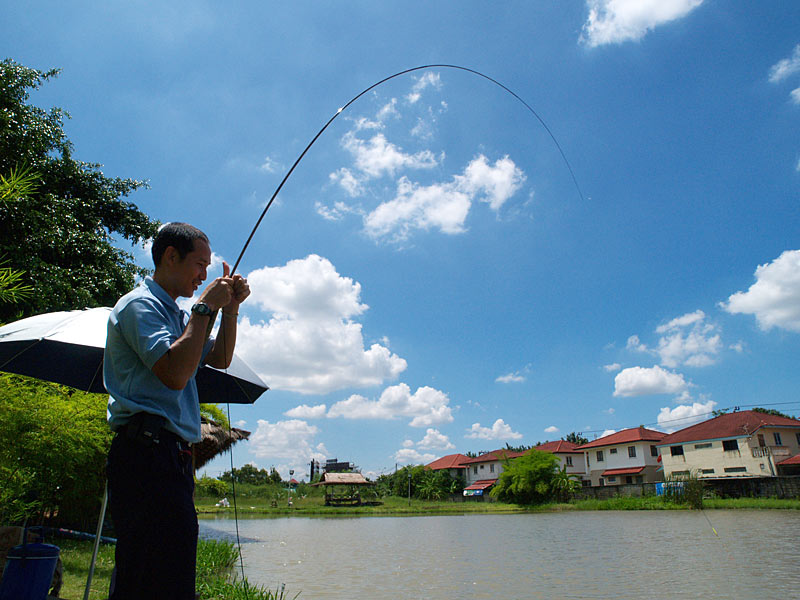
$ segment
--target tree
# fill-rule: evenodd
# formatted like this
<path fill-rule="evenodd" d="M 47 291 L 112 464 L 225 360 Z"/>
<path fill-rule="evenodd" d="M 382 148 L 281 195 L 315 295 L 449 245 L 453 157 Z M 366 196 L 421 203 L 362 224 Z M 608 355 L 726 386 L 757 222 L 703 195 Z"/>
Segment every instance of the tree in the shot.
<path fill-rule="evenodd" d="M 159 226 L 124 197 L 147 184 L 141 181 L 106 177 L 100 170 L 101 165 L 75 160 L 72 156 L 73 147 L 63 130 L 63 120 L 70 116 L 59 107 L 47 110 L 28 104 L 30 92 L 57 75 L 57 70 L 41 71 L 21 66 L 8 58 L 0 62 L 0 175 L 7 184 L 22 174 L 35 174 L 35 179 L 0 198 L 0 254 L 14 270 L 24 272 L 24 283 L 33 287 L 31 301 L 23 304 L 0 303 L 0 323 L 43 312 L 114 304 L 117 299 L 133 287 L 136 277 L 146 271 L 135 265 L 131 254 L 114 246 L 116 234 L 133 244 L 152 237 Z"/>
<path fill-rule="evenodd" d="M 273 467 L 270 470 L 269 475 L 269 481 L 275 484 L 279 484 L 282 483 L 282 479 L 278 471 Z"/>
<path fill-rule="evenodd" d="M 553 476 L 551 483 L 551 488 L 556 499 L 560 502 L 567 502 L 571 494 L 577 490 L 581 485 L 574 474 L 567 473 L 567 468 L 564 464 L 561 469 L 557 469 Z"/>
<path fill-rule="evenodd" d="M 244 464 L 240 469 L 233 468 L 232 471 L 226 471 L 219 477 L 222 481 L 248 484 L 255 485 L 262 485 L 270 483 L 270 474 L 264 469 L 259 469 L 251 464 Z"/>
<path fill-rule="evenodd" d="M 542 503 L 552 499 L 552 481 L 559 464 L 558 458 L 551 453 L 534 449 L 521 456 L 513 459 L 505 459 L 503 463 L 503 471 L 489 494 L 500 500 L 525 505 Z"/>
<path fill-rule="evenodd" d="M 84 530 L 93 527 L 96 522 L 105 480 L 105 463 L 112 436 L 106 422 L 107 395 L 86 393 L 53 384 L 47 384 L 31 379 L 8 374 L 0 376 L 0 524 L 19 522 L 27 518 L 32 525 L 48 516 L 53 524 L 60 524 Z"/>
<path fill-rule="evenodd" d="M 759 407 L 756 407 L 752 409 L 754 412 L 758 412 L 769 415 L 783 417 L 792 419 L 796 417 L 794 417 L 781 412 L 775 409 L 767 409 Z"/>
<path fill-rule="evenodd" d="M 565 441 L 578 445 L 583 445 L 589 443 L 588 439 L 580 434 L 581 433 L 572 432 L 562 439 Z"/>

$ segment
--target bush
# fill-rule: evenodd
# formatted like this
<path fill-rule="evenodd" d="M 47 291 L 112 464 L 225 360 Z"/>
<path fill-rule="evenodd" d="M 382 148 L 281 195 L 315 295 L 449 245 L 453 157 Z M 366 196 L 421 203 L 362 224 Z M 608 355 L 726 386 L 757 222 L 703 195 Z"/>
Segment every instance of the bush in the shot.
<path fill-rule="evenodd" d="M 196 495 L 208 497 L 223 497 L 230 494 L 230 486 L 227 482 L 204 475 L 201 479 L 195 481 L 195 485 Z"/>
<path fill-rule="evenodd" d="M 703 509 L 703 499 L 705 491 L 705 487 L 701 479 L 698 477 L 697 472 L 693 472 L 686 475 L 670 475 L 665 482 L 664 491 L 664 500 L 680 504 L 687 504 L 692 508 L 699 509 Z"/>

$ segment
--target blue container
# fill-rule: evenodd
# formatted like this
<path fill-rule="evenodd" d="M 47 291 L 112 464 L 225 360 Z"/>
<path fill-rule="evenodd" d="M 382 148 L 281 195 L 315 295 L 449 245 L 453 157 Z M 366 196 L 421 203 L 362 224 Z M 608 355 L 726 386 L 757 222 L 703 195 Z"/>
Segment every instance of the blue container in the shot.
<path fill-rule="evenodd" d="M 37 543 L 16 546 L 9 551 L 0 587 L 0 600 L 45 600 L 47 596 L 59 556 L 59 548 L 52 545 Z"/>

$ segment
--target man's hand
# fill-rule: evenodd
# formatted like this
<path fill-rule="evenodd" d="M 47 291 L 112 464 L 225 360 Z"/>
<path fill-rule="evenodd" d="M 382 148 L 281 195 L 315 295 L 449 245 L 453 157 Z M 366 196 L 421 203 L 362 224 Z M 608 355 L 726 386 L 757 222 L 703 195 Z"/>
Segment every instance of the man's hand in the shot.
<path fill-rule="evenodd" d="M 230 277 L 230 266 L 225 262 L 223 262 L 223 276 L 216 279 L 209 284 L 200 296 L 199 301 L 204 303 L 214 311 L 218 310 L 229 305 L 234 297 L 234 284 L 235 278 Z"/>

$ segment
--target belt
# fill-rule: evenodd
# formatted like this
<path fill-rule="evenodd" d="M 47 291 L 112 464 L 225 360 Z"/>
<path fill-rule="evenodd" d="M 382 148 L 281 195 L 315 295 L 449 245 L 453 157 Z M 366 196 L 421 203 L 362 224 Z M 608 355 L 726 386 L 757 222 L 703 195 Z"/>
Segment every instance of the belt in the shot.
<path fill-rule="evenodd" d="M 164 442 L 169 444 L 174 443 L 181 451 L 189 451 L 191 448 L 191 444 L 183 439 L 175 433 L 168 430 L 161 425 L 164 421 L 163 417 L 159 417 L 146 413 L 138 413 L 131 418 L 129 422 L 123 425 L 117 430 L 117 434 L 137 441 L 145 445 L 158 444 Z"/>

